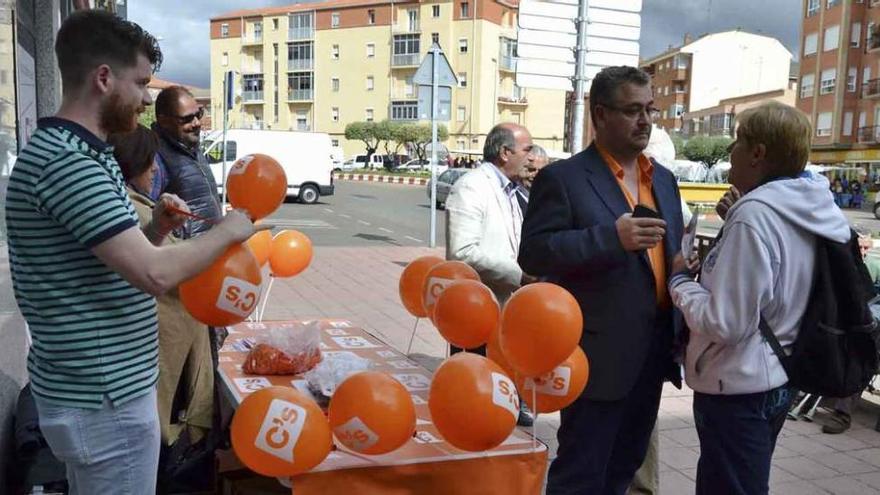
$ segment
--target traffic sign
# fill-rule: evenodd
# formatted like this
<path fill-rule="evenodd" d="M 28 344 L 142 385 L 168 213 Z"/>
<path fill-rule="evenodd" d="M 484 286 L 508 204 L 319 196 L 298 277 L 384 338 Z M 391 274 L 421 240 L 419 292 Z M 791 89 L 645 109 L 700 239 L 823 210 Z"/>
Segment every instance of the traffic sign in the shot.
<path fill-rule="evenodd" d="M 418 88 L 418 120 L 431 120 L 432 108 L 432 86 L 428 85 L 420 85 Z M 449 122 L 451 119 L 451 111 L 452 89 L 446 86 L 438 86 L 438 112 L 436 118 L 438 121 Z"/>
<path fill-rule="evenodd" d="M 438 67 L 438 86 L 454 87 L 458 85 L 457 78 L 445 54 L 439 46 L 435 43 L 436 50 L 440 57 Z M 419 85 L 431 85 L 433 82 L 432 76 L 433 66 L 433 55 L 434 51 L 432 46 L 432 50 L 428 52 L 413 77 L 413 83 Z"/>

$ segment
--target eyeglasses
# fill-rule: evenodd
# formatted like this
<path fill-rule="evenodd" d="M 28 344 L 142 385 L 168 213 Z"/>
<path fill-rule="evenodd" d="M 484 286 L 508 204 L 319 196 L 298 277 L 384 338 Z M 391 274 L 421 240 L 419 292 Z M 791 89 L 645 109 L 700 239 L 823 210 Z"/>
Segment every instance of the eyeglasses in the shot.
<path fill-rule="evenodd" d="M 204 108 L 199 108 L 199 110 L 191 114 L 186 115 L 182 116 L 174 116 L 180 125 L 185 125 L 192 122 L 193 120 L 197 119 L 201 120 L 204 116 L 205 112 Z"/>
<path fill-rule="evenodd" d="M 605 104 L 599 104 L 602 106 L 620 113 L 630 119 L 638 118 L 641 114 L 646 114 L 649 121 L 657 120 L 660 116 L 660 110 L 651 106 L 646 107 L 638 106 L 621 107 Z"/>

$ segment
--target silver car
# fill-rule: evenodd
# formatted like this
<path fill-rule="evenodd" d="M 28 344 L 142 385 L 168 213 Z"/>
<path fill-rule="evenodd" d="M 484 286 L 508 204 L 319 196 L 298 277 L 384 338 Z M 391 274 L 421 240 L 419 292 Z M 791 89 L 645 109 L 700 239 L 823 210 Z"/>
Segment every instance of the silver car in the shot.
<path fill-rule="evenodd" d="M 469 169 L 456 168 L 458 169 L 447 169 L 438 176 L 437 187 L 437 206 L 442 208 L 445 203 L 452 187 L 457 180 L 466 173 L 470 171 Z M 430 179 L 427 184 L 427 196 L 430 202 L 432 185 Z"/>

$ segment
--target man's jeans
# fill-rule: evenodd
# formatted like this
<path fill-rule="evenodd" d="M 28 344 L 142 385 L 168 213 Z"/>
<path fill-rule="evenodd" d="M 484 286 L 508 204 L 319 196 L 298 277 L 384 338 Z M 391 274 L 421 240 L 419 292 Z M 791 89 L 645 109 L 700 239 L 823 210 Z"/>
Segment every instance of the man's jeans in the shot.
<path fill-rule="evenodd" d="M 106 397 L 101 409 L 85 409 L 51 404 L 34 394 L 39 416 L 40 428 L 54 455 L 65 464 L 71 495 L 117 494 L 123 495 L 136 494 L 155 495 L 160 441 L 160 434 L 156 398 L 156 389 L 152 389 L 149 393 L 114 408 Z"/>
<path fill-rule="evenodd" d="M 793 395 L 786 385 L 766 392 L 737 395 L 714 395 L 695 392 L 693 404 L 695 422 L 700 441 L 700 457 L 697 468 L 696 495 L 760 495 L 768 493 L 771 461 L 778 434 L 782 427 Z"/>

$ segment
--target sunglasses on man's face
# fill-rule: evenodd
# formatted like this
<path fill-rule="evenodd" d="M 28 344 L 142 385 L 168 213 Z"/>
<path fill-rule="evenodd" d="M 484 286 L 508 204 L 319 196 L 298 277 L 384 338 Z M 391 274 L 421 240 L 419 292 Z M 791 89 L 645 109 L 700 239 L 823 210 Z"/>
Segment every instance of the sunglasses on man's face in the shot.
<path fill-rule="evenodd" d="M 199 110 L 191 114 L 186 115 L 182 116 L 174 116 L 180 125 L 185 125 L 190 123 L 197 119 L 201 120 L 204 116 L 205 113 L 204 108 L 199 108 Z"/>

